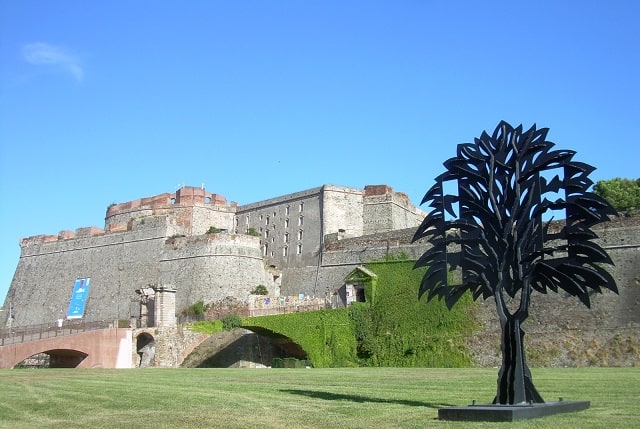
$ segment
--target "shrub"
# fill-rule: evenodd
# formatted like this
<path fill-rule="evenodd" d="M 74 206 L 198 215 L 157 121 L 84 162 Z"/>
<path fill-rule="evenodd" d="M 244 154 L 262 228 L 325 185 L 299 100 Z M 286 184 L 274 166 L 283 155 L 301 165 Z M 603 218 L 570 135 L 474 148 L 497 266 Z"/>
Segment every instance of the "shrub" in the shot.
<path fill-rule="evenodd" d="M 224 316 L 222 320 L 222 325 L 224 330 L 232 330 L 232 329 L 240 327 L 242 324 L 241 320 L 239 316 L 235 314 L 231 314 Z"/>
<path fill-rule="evenodd" d="M 187 314 L 197 315 L 201 315 L 205 313 L 206 308 L 203 301 L 199 300 L 193 304 L 188 308 Z"/>
<path fill-rule="evenodd" d="M 214 226 L 210 226 L 208 230 L 207 229 L 206 234 L 211 234 L 220 233 L 222 230 Z"/>
<path fill-rule="evenodd" d="M 254 295 L 268 295 L 268 290 L 265 286 L 260 284 L 261 285 L 256 286 L 250 293 Z"/>
<path fill-rule="evenodd" d="M 252 228 L 248 228 L 247 233 L 247 235 L 254 236 L 260 236 L 260 234 L 255 228 L 251 227 Z"/>

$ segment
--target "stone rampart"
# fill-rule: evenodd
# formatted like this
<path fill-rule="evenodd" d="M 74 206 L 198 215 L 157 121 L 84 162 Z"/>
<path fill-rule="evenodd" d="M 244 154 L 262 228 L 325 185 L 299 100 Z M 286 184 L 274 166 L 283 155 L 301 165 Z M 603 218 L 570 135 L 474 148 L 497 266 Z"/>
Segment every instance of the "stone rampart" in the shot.
<path fill-rule="evenodd" d="M 596 242 L 606 249 L 616 265 L 609 269 L 617 282 L 619 295 L 606 290 L 601 294 L 594 293 L 591 297 L 591 308 L 585 307 L 578 299 L 563 292 L 546 294 L 534 293 L 530 310 L 531 315 L 525 323 L 527 354 L 532 366 L 640 366 L 640 216 L 630 217 L 619 217 L 593 228 L 599 237 Z M 411 228 L 360 237 L 341 239 L 334 235 L 327 240 L 319 269 L 310 268 L 306 271 L 297 274 L 301 283 L 318 277 L 317 293 L 333 293 L 342 285 L 347 274 L 360 264 L 382 259 L 387 255 L 406 255 L 411 259 L 417 259 L 429 246 L 427 242 L 410 243 L 416 229 Z M 478 301 L 474 306 L 478 329 L 467 339 L 475 364 L 482 366 L 500 366 L 500 328 L 494 301 Z M 283 293 L 291 292 L 283 284 Z"/>
<path fill-rule="evenodd" d="M 259 246 L 259 238 L 252 236 L 223 233 L 200 236 L 170 238 L 159 256 L 159 277 L 162 283 L 176 285 L 178 291 L 176 297 L 176 309 L 184 309 L 198 300 L 202 300 L 205 304 L 219 302 L 231 297 L 237 303 L 247 303 L 250 297 L 250 292 L 260 285 L 266 286 L 271 295 L 278 293 L 273 275 L 265 268 Z"/>
<path fill-rule="evenodd" d="M 150 216 L 132 221 L 129 230 L 124 232 L 77 236 L 72 239 L 48 241 L 37 238 L 24 240 L 20 259 L 6 300 L 13 308 L 13 326 L 21 326 L 51 323 L 66 316 L 75 278 L 92 278 L 84 317 L 85 321 L 128 319 L 139 316 L 139 298 L 135 291 L 151 284 L 170 284 L 176 287 L 176 307 L 179 312 L 200 299 L 207 303 L 229 297 L 239 301 L 247 301 L 250 291 L 261 283 L 273 293 L 277 292 L 274 276 L 263 264 L 257 237 L 224 233 L 187 237 L 176 236 L 180 228 L 175 225 L 171 216 Z"/>

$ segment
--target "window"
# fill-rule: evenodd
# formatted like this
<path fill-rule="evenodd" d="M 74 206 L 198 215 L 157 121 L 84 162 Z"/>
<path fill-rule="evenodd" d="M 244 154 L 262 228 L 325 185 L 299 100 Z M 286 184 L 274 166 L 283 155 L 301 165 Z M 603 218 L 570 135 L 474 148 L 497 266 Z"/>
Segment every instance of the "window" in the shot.
<path fill-rule="evenodd" d="M 301 226 L 304 224 L 304 218 L 305 217 L 301 216 L 298 219 L 298 225 Z"/>
<path fill-rule="evenodd" d="M 265 221 L 265 225 L 269 225 L 270 218 L 268 217 L 270 216 L 267 216 Z"/>
<path fill-rule="evenodd" d="M 303 238 L 303 230 L 299 230 L 298 233 L 298 239 L 300 242 Z"/>
<path fill-rule="evenodd" d="M 298 244 L 297 247 L 297 254 L 301 254 L 302 252 L 302 244 Z"/>
<path fill-rule="evenodd" d="M 245 222 L 248 226 L 249 222 L 249 215 L 246 215 L 245 220 Z"/>
<path fill-rule="evenodd" d="M 287 219 L 289 218 L 285 219 L 285 224 L 284 222 L 285 228 L 287 228 L 289 227 L 289 219 Z"/>
<path fill-rule="evenodd" d="M 283 257 L 287 257 L 288 255 L 288 248 L 286 245 L 284 248 L 283 246 L 283 251 L 282 255 Z"/>
<path fill-rule="evenodd" d="M 304 202 L 301 202 L 299 205 L 299 212 L 303 212 L 304 208 Z"/>
<path fill-rule="evenodd" d="M 268 245 L 266 242 L 263 247 L 263 256 L 267 256 L 268 252 Z"/>
<path fill-rule="evenodd" d="M 290 214 L 290 207 L 288 206 L 286 206 L 285 211 L 285 215 L 289 216 L 288 215 Z"/>
<path fill-rule="evenodd" d="M 269 230 L 265 230 L 264 232 L 264 236 L 266 240 L 269 236 Z"/>
<path fill-rule="evenodd" d="M 285 233 L 283 239 L 284 243 L 288 243 L 289 241 L 289 234 L 287 233 Z"/>

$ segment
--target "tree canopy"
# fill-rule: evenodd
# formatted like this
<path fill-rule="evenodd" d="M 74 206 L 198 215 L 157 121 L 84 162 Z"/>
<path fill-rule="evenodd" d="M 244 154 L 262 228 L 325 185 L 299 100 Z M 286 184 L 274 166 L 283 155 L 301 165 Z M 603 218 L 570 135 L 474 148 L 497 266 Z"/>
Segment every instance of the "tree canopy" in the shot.
<path fill-rule="evenodd" d="M 619 212 L 640 209 L 640 178 L 637 179 L 615 178 L 610 180 L 602 180 L 597 182 L 594 187 L 594 192 L 599 196 L 606 200 Z"/>

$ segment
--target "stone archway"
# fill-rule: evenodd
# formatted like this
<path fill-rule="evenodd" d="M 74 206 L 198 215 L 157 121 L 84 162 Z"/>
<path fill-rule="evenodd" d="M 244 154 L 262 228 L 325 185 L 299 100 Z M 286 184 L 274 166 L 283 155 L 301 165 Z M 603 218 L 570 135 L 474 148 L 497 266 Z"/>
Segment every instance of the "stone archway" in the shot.
<path fill-rule="evenodd" d="M 146 332 L 141 332 L 136 338 L 136 352 L 139 357 L 136 367 L 148 367 L 153 366 L 155 355 L 156 349 L 156 345 L 155 338 L 150 334 Z"/>
<path fill-rule="evenodd" d="M 14 367 L 29 368 L 77 368 L 83 360 L 88 356 L 87 353 L 81 351 L 70 349 L 64 349 L 55 349 L 47 350 L 31 355 L 15 365 Z"/>
<path fill-rule="evenodd" d="M 181 364 L 182 367 L 219 368 L 249 368 L 272 367 L 275 359 L 290 358 L 297 360 L 306 360 L 307 353 L 297 344 L 289 338 L 261 328 L 252 327 L 248 329 L 237 328 L 231 331 L 224 331 L 213 334 L 194 348 Z"/>

